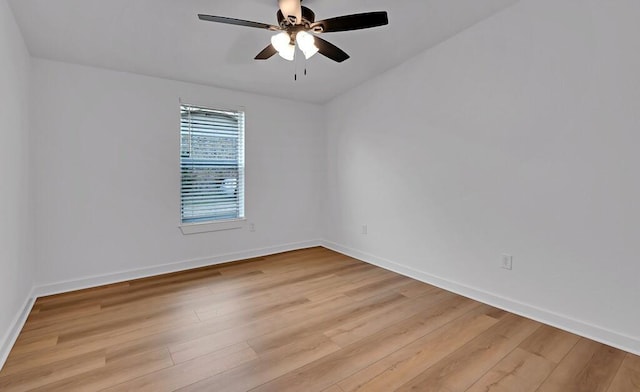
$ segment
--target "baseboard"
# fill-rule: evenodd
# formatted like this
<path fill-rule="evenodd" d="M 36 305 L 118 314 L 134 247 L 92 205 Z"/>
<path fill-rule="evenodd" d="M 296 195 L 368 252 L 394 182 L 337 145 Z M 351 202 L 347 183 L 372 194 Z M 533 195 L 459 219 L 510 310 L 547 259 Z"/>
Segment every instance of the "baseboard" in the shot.
<path fill-rule="evenodd" d="M 79 279 L 42 285 L 35 287 L 34 292 L 36 297 L 51 295 L 116 283 L 131 280 L 143 278 L 191 269 L 264 256 L 290 251 L 314 247 L 322 244 L 322 240 L 314 240 L 250 250 L 194 259 L 150 267 L 125 271 L 102 275 L 90 276 Z"/>
<path fill-rule="evenodd" d="M 0 352 L 0 369 L 1 371 L 17 339 L 30 313 L 36 298 L 32 290 L 12 322 L 9 329 L 1 341 Z"/>
<path fill-rule="evenodd" d="M 332 250 L 397 273 L 435 286 L 446 290 L 513 313 L 568 331 L 592 340 L 635 354 L 640 356 L 640 338 L 630 336 L 583 321 L 574 319 L 533 305 L 519 302 L 487 291 L 472 287 L 426 273 L 407 266 L 329 241 L 323 241 L 322 246 Z"/>

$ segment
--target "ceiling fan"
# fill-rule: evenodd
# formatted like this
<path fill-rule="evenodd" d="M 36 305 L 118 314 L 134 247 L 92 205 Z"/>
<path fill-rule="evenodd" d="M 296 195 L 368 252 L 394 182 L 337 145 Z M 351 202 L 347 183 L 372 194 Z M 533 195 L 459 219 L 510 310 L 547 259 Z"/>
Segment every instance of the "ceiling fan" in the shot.
<path fill-rule="evenodd" d="M 349 31 L 388 25 L 388 16 L 386 11 L 371 12 L 341 16 L 315 22 L 315 13 L 310 9 L 301 5 L 301 0 L 278 0 L 279 9 L 277 13 L 278 26 L 257 22 L 219 16 L 197 14 L 200 20 L 264 29 L 279 32 L 271 38 L 271 43 L 254 58 L 258 60 L 266 60 L 277 54 L 289 61 L 294 61 L 296 44 L 307 60 L 317 52 L 337 62 L 342 62 L 348 59 L 349 55 L 336 46 L 316 35 L 323 33 Z"/>

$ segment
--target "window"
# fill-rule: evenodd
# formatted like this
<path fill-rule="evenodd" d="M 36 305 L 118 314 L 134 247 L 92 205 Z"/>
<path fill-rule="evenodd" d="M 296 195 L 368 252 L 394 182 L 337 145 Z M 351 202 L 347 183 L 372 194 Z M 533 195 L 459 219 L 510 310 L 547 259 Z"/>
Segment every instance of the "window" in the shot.
<path fill-rule="evenodd" d="M 182 104 L 180 108 L 181 112 L 180 133 L 181 145 L 180 156 L 181 178 L 181 224 L 199 224 L 244 219 L 244 112 L 238 111 L 212 109 Z"/>

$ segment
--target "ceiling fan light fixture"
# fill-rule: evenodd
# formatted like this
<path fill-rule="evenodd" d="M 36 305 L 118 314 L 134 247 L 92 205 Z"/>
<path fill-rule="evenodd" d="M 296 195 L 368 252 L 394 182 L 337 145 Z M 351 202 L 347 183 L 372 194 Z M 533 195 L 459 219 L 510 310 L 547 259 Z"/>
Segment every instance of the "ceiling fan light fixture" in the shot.
<path fill-rule="evenodd" d="M 315 39 L 313 35 L 305 31 L 299 31 L 296 36 L 296 42 L 298 46 L 305 56 L 306 60 L 310 58 L 318 52 L 319 50 L 315 44 Z"/>
<path fill-rule="evenodd" d="M 294 61 L 295 53 L 295 46 L 293 45 L 288 45 L 288 46 L 278 52 L 279 55 L 286 60 L 290 61 Z"/>
<path fill-rule="evenodd" d="M 340 63 L 349 59 L 349 55 L 339 48 L 316 35 L 323 33 L 352 31 L 372 28 L 387 25 L 389 21 L 387 11 L 379 11 L 345 15 L 317 21 L 314 12 L 300 3 L 304 0 L 278 0 L 279 9 L 276 13 L 277 25 L 221 16 L 198 14 L 199 20 L 262 29 L 279 32 L 271 38 L 271 43 L 255 56 L 255 60 L 266 60 L 272 57 L 277 53 L 286 60 L 294 61 L 297 45 L 307 60 L 318 53 L 336 62 Z"/>
<path fill-rule="evenodd" d="M 314 47 L 314 48 L 310 50 L 304 51 L 303 52 L 304 55 L 307 60 L 317 53 L 318 53 L 319 49 L 316 47 Z"/>
<path fill-rule="evenodd" d="M 284 32 L 281 32 L 271 37 L 271 42 L 273 46 L 278 52 L 281 57 L 289 61 L 293 61 L 295 53 L 295 46 L 291 44 L 291 39 L 288 33 Z"/>

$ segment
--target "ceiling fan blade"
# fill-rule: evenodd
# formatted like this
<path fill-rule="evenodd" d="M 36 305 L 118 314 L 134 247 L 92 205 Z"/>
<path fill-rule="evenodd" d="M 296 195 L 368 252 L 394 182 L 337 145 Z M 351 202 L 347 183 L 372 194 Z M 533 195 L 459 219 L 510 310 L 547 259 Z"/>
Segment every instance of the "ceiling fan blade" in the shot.
<path fill-rule="evenodd" d="M 377 27 L 389 24 L 387 11 L 378 11 L 376 12 L 347 15 L 328 19 L 316 22 L 311 25 L 311 28 L 318 32 L 336 32 L 347 31 Z"/>
<path fill-rule="evenodd" d="M 301 0 L 278 0 L 279 7 L 283 15 L 288 18 L 295 18 L 295 24 L 300 24 L 302 21 L 302 15 Z"/>
<path fill-rule="evenodd" d="M 319 53 L 339 63 L 347 60 L 350 56 L 342 50 L 336 46 L 325 40 L 315 35 L 315 46 L 319 49 Z"/>
<path fill-rule="evenodd" d="M 270 58 L 276 54 L 277 50 L 270 44 L 258 54 L 255 58 L 255 60 L 266 60 Z"/>
<path fill-rule="evenodd" d="M 263 23 L 244 20 L 226 17 L 198 14 L 198 17 L 200 20 L 228 24 L 241 26 L 248 27 L 258 28 L 270 30 L 280 30 L 279 27 Z"/>

